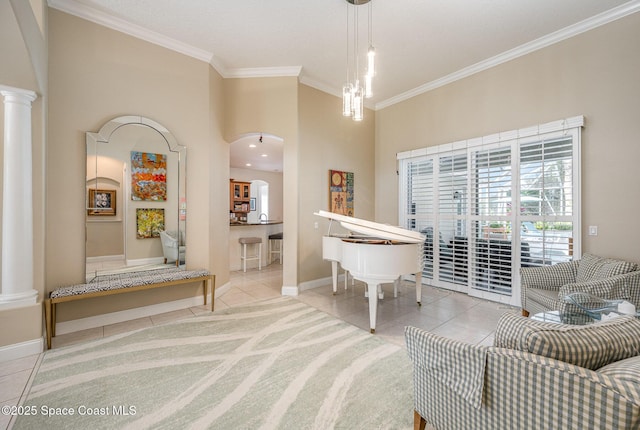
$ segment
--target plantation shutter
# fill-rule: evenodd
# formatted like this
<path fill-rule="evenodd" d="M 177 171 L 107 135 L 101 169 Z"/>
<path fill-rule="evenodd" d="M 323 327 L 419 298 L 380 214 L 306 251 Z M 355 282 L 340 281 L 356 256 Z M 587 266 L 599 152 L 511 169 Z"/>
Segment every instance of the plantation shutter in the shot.
<path fill-rule="evenodd" d="M 437 210 L 438 216 L 438 239 L 443 245 L 438 248 L 440 259 L 438 280 L 460 285 L 467 285 L 468 275 L 467 251 L 464 247 L 458 246 L 459 241 L 466 237 L 467 223 L 467 205 L 468 163 L 466 151 L 465 153 L 449 155 L 440 155 L 438 159 L 438 206 Z"/>
<path fill-rule="evenodd" d="M 528 255 L 523 257 L 523 263 L 527 265 L 546 265 L 569 260 L 573 256 L 574 206 L 574 146 L 572 136 L 562 136 L 545 140 L 536 139 L 520 145 L 520 173 L 519 184 L 521 201 L 520 224 L 522 246 L 524 251 L 528 251 Z"/>
<path fill-rule="evenodd" d="M 520 267 L 548 265 L 570 260 L 580 254 L 580 235 L 573 232 L 580 232 L 580 129 L 585 118 L 576 117 L 474 139 L 399 153 L 400 195 L 400 224 L 425 234 L 423 279 L 430 284 L 518 306 L 520 301 Z"/>
<path fill-rule="evenodd" d="M 433 279 L 434 243 L 433 237 L 434 199 L 434 170 L 433 159 L 424 157 L 417 159 L 409 160 L 402 165 L 403 175 L 406 179 L 406 187 L 404 191 L 404 207 L 402 208 L 405 221 L 404 225 L 406 229 L 422 232 L 426 237 L 423 249 L 424 265 L 423 276 L 429 279 Z"/>
<path fill-rule="evenodd" d="M 512 146 L 496 146 L 491 149 L 479 149 L 471 151 L 472 169 L 472 211 L 471 216 L 472 234 L 470 238 L 469 256 L 472 270 L 471 283 L 472 288 L 489 291 L 500 294 L 511 294 L 513 258 L 512 251 L 512 197 L 514 185 L 512 178 Z"/>

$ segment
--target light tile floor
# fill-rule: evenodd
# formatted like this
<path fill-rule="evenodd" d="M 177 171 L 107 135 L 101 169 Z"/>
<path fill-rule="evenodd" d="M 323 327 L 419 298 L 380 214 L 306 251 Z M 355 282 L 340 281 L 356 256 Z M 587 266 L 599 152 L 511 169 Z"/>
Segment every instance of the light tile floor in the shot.
<path fill-rule="evenodd" d="M 492 344 L 496 323 L 504 312 L 520 312 L 516 308 L 467 296 L 463 294 L 426 286 L 422 287 L 422 306 L 417 306 L 415 299 L 415 287 L 413 283 L 404 281 L 399 289 L 397 298 L 393 298 L 393 285 L 383 285 L 385 297 L 378 304 L 376 335 L 404 347 L 403 329 L 407 325 L 417 326 L 443 336 L 475 344 Z M 297 299 L 368 331 L 369 327 L 368 299 L 364 298 L 365 284 L 357 281 L 345 290 L 341 283 L 335 296 L 330 284 L 301 292 Z M 232 272 L 230 281 L 231 287 L 224 295 L 216 299 L 215 310 L 242 305 L 256 301 L 280 296 L 282 283 L 282 265 L 275 263 L 260 269 Z M 52 347 L 54 348 L 100 338 L 111 335 L 199 315 L 209 311 L 207 306 L 198 306 L 190 308 L 57 336 L 53 338 Z M 17 405 L 30 383 L 43 355 L 38 354 L 0 364 L 0 405 Z M 0 414 L 0 428 L 9 428 L 11 416 Z"/>

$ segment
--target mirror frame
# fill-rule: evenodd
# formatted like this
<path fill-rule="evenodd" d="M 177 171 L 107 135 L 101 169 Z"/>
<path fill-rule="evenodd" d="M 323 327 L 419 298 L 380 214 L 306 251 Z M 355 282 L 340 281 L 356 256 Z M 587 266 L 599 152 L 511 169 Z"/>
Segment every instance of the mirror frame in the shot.
<path fill-rule="evenodd" d="M 134 115 L 127 115 L 114 118 L 105 123 L 98 132 L 86 132 L 85 147 L 85 160 L 90 155 L 89 151 L 90 145 L 97 148 L 98 144 L 109 144 L 112 136 L 114 132 L 122 127 L 129 125 L 140 125 L 148 127 L 155 131 L 162 137 L 170 152 L 177 153 L 178 159 L 178 170 L 177 175 L 178 181 L 177 212 L 177 227 L 179 243 L 183 243 L 186 247 L 186 146 L 180 145 L 175 138 L 172 133 L 159 123 L 153 120 L 142 116 Z M 88 199 L 87 193 L 85 188 L 85 225 L 86 227 L 88 220 L 87 210 L 90 205 Z M 87 259 L 86 254 L 87 229 L 85 226 L 85 274 L 86 274 Z M 85 185 L 87 182 L 88 170 L 85 163 Z M 125 242 L 125 260 L 126 258 L 126 240 Z M 96 276 L 101 273 L 96 270 Z M 122 222 L 127 222 L 124 218 Z M 126 265 L 122 267 L 131 267 Z M 140 268 L 140 271 L 145 269 Z"/>

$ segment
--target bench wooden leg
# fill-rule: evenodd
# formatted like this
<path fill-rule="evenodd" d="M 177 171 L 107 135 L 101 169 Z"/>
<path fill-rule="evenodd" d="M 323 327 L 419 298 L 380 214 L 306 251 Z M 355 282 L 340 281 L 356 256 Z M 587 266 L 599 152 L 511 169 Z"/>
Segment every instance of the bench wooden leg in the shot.
<path fill-rule="evenodd" d="M 215 299 L 215 275 L 211 275 L 211 276 L 208 281 L 208 282 L 211 286 L 210 291 L 211 289 L 211 309 L 212 313 L 214 311 Z"/>
<path fill-rule="evenodd" d="M 529 312 L 527 310 L 523 309 L 522 310 L 522 316 L 527 317 L 529 317 Z"/>
<path fill-rule="evenodd" d="M 422 416 L 416 411 L 414 409 L 414 430 L 425 430 L 426 426 L 426 422 Z"/>
<path fill-rule="evenodd" d="M 53 318 L 53 305 L 50 299 L 46 299 L 44 302 L 45 321 L 46 329 L 47 349 L 50 349 L 51 347 L 53 332 L 53 328 L 55 325 Z"/>
<path fill-rule="evenodd" d="M 208 283 L 208 279 L 207 281 L 206 279 L 202 281 L 203 292 L 204 298 L 204 304 L 205 306 L 207 305 L 207 301 Z"/>

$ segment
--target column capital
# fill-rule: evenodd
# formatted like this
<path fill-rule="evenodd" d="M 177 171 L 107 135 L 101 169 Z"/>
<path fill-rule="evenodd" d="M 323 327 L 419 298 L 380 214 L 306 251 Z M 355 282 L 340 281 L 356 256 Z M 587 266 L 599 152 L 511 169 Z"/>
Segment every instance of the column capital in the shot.
<path fill-rule="evenodd" d="M 0 85 L 0 94 L 6 98 L 12 96 L 17 97 L 25 101 L 33 102 L 38 96 L 34 91 L 13 87 L 5 85 Z"/>

